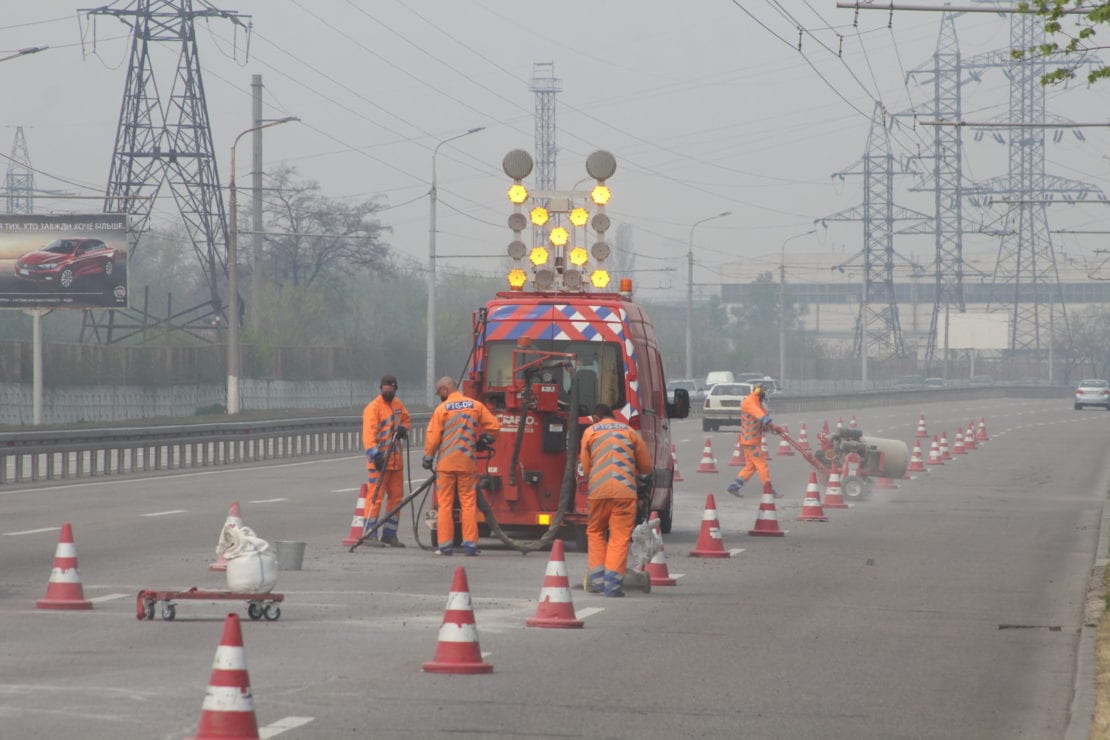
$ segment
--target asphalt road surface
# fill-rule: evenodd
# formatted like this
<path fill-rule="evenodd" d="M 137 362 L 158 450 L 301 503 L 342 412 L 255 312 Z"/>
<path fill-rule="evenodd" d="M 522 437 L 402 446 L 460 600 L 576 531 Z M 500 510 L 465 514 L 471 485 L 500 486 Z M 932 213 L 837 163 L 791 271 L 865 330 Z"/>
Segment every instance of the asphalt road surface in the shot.
<path fill-rule="evenodd" d="M 985 417 L 992 439 L 978 451 L 844 510 L 828 511 L 829 522 L 796 522 L 809 470 L 800 457 L 772 456 L 782 538 L 750 538 L 760 496 L 737 499 L 725 493 L 735 429 L 706 435 L 695 418 L 673 425 L 681 472 L 673 532 L 665 538 L 669 568 L 679 585 L 617 600 L 581 592 L 585 555 L 568 549 L 567 559 L 581 630 L 529 629 L 548 555 L 521 556 L 487 540 L 480 558 L 437 558 L 414 547 L 407 518 L 401 526 L 407 549 L 345 549 L 358 484 L 365 478 L 362 457 L 0 489 L 0 736 L 6 738 L 184 738 L 194 734 L 226 613 L 240 613 L 256 714 L 266 738 L 737 738 L 1057 738 L 1068 728 L 1086 596 L 1110 474 L 1110 412 L 1072 410 L 1070 400 L 1001 400 L 860 409 L 854 413 L 867 435 L 911 440 L 921 411 L 932 434 Z M 224 576 L 207 570 L 229 503 L 240 501 L 243 521 L 265 539 L 306 541 L 305 569 L 281 574 L 277 588 L 286 598 L 280 621 L 249 621 L 240 602 L 180 601 L 173 622 L 135 620 L 135 594 L 141 589 L 224 588 Z M 463 564 L 467 569 L 482 652 L 495 669 L 491 675 L 430 675 L 420 668 L 433 657 L 453 570 Z M 40 611 L 62 520 L 73 524 L 85 596 L 97 600 L 89 612 Z M 729 559 L 690 559 L 708 492 L 715 494 Z M 852 415 L 840 412 L 776 416 L 775 423 L 807 423 L 811 440 L 823 421 Z M 695 474 L 706 437 L 710 437 L 720 473 Z"/>

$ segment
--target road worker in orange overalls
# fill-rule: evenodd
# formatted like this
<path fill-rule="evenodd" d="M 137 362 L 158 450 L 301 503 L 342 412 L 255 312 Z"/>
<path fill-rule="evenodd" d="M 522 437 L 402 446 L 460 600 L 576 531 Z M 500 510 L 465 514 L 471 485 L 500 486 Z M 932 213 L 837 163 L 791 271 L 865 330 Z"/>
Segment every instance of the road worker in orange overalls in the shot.
<path fill-rule="evenodd" d="M 748 396 L 742 402 L 740 412 L 740 424 L 741 428 L 739 441 L 747 463 L 739 472 L 735 481 L 727 487 L 727 491 L 737 497 L 742 497 L 741 489 L 753 474 L 757 473 L 763 484 L 763 493 L 779 497 L 772 485 L 771 476 L 767 458 L 763 451 L 762 442 L 765 430 L 773 428 L 771 417 L 764 405 L 766 392 L 762 386 L 756 385 Z"/>
<path fill-rule="evenodd" d="M 637 501 L 637 476 L 649 474 L 652 469 L 651 459 L 642 437 L 627 425 L 614 419 L 612 410 L 607 404 L 597 404 L 593 410 L 593 424 L 583 434 L 579 458 L 583 473 L 588 483 L 588 535 L 587 590 L 610 597 L 624 597 L 622 586 L 626 570 L 629 546 L 635 521 Z"/>
<path fill-rule="evenodd" d="M 476 476 L 476 453 L 484 451 L 492 444 L 500 430 L 500 424 L 482 402 L 464 397 L 451 377 L 445 377 L 436 382 L 436 391 L 443 403 L 436 407 L 427 428 L 423 466 L 427 470 L 436 469 L 437 531 L 438 555 L 452 555 L 455 530 L 453 517 L 454 499 L 458 496 L 463 539 L 462 548 L 467 557 L 479 555 L 478 542 Z"/>
<path fill-rule="evenodd" d="M 364 532 L 376 526 L 384 498 L 386 502 L 385 511 L 393 511 L 400 503 L 403 493 L 403 457 L 400 441 L 407 439 L 411 419 L 406 407 L 396 396 L 398 384 L 394 375 L 384 375 L 380 382 L 380 394 L 365 407 L 363 413 L 362 438 L 367 460 L 369 494 L 364 512 L 365 522 Z M 380 528 L 380 540 L 373 536 L 366 539 L 365 545 L 381 547 L 405 547 L 397 538 L 399 515 L 394 513 Z"/>

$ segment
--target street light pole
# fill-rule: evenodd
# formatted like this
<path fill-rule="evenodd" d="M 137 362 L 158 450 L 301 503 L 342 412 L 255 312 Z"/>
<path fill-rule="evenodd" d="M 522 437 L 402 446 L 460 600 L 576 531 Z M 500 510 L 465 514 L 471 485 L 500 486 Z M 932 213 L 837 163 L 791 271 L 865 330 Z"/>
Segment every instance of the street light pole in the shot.
<path fill-rule="evenodd" d="M 242 136 L 265 128 L 299 120 L 297 117 L 289 116 L 249 128 L 239 133 L 233 141 L 230 154 L 229 203 L 230 218 L 227 249 L 228 291 L 227 378 L 226 402 L 228 415 L 240 413 L 239 383 L 240 357 L 237 240 L 238 232 L 236 173 L 236 148 Z"/>
<path fill-rule="evenodd" d="M 436 279 L 436 231 L 437 185 L 436 157 L 440 148 L 445 144 L 485 129 L 482 125 L 438 142 L 433 150 L 432 161 L 432 175 L 430 191 L 429 250 L 426 347 L 426 396 L 429 400 L 434 397 L 436 379 L 435 375 L 436 307 L 435 295 Z"/>
<path fill-rule="evenodd" d="M 785 371 L 785 253 L 786 244 L 794 239 L 816 233 L 816 228 L 805 232 L 788 237 L 782 244 L 780 254 L 779 317 L 779 375 L 778 382 L 781 387 L 785 387 L 786 376 Z"/>
<path fill-rule="evenodd" d="M 687 264 L 688 270 L 686 310 L 685 355 L 685 378 L 693 379 L 692 360 L 692 346 L 693 324 L 692 320 L 693 308 L 693 238 L 695 228 L 702 223 L 731 215 L 731 211 L 725 211 L 713 216 L 707 217 L 695 222 L 690 229 L 688 243 Z"/>

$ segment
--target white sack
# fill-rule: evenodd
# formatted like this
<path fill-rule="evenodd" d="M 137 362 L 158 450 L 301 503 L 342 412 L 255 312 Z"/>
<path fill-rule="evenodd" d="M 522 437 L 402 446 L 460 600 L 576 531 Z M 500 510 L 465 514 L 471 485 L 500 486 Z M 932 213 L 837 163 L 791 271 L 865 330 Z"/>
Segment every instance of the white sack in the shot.
<path fill-rule="evenodd" d="M 257 537 L 248 526 L 230 526 L 224 528 L 216 552 L 223 556 L 227 562 L 226 576 L 229 590 L 236 593 L 267 593 L 273 590 L 277 580 L 278 570 L 277 560 L 267 541 Z"/>

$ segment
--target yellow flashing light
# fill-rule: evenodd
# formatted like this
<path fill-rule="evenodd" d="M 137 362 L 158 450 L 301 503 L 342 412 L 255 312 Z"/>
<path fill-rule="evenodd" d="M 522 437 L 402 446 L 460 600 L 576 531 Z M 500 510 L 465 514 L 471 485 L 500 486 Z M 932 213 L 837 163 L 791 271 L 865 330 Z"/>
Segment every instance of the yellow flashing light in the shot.
<path fill-rule="evenodd" d="M 603 269 L 593 270 L 591 274 L 591 282 L 595 288 L 604 288 L 610 283 L 610 277 L 609 272 Z"/>
<path fill-rule="evenodd" d="M 532 263 L 537 266 L 541 266 L 547 263 L 549 258 L 549 253 L 543 246 L 535 246 L 530 253 L 529 258 Z"/>
<path fill-rule="evenodd" d="M 549 239 L 552 244 L 558 247 L 566 245 L 569 239 L 569 233 L 564 227 L 556 227 L 550 232 Z"/>
<path fill-rule="evenodd" d="M 549 526 L 551 522 L 551 515 L 547 513 L 541 513 L 536 515 L 536 524 L 542 526 Z"/>
<path fill-rule="evenodd" d="M 528 196 L 528 192 L 524 186 L 520 184 L 515 184 L 508 189 L 508 197 L 511 202 L 518 205 L 524 203 Z"/>
<path fill-rule="evenodd" d="M 569 261 L 576 266 L 582 266 L 587 262 L 588 258 L 587 250 L 581 247 L 576 247 L 571 249 L 568 255 Z"/>
<path fill-rule="evenodd" d="M 569 213 L 569 219 L 574 226 L 581 227 L 587 223 L 589 215 L 585 208 L 580 207 L 576 207 Z"/>
<path fill-rule="evenodd" d="M 611 194 L 609 189 L 603 185 L 597 185 L 591 192 L 591 198 L 595 204 L 604 205 L 610 200 Z"/>
<path fill-rule="evenodd" d="M 543 207 L 538 206 L 530 210 L 530 219 L 533 224 L 537 226 L 542 226 L 548 222 L 549 218 L 549 213 L 547 209 Z"/>
<path fill-rule="evenodd" d="M 527 280 L 527 273 L 522 269 L 517 268 L 508 272 L 507 279 L 509 284 L 512 289 L 517 290 L 522 289 Z"/>

